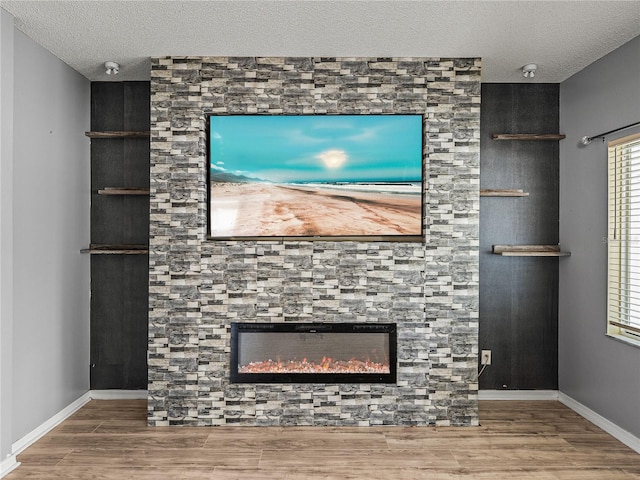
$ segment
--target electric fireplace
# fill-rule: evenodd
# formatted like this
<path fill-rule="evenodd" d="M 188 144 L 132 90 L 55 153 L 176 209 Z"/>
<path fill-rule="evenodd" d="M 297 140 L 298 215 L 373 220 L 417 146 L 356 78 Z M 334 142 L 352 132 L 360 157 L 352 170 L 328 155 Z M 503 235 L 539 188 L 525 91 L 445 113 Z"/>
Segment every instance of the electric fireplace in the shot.
<path fill-rule="evenodd" d="M 396 324 L 372 324 L 350 323 L 329 324 L 307 323 L 231 323 L 231 353 L 230 382 L 235 383 L 396 383 L 396 362 L 397 364 Z"/>

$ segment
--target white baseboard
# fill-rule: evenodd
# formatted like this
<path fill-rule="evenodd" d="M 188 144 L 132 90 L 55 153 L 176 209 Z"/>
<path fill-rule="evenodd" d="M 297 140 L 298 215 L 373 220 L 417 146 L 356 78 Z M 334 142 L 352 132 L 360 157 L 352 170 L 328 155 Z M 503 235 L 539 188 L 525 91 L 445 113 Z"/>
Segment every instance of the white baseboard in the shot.
<path fill-rule="evenodd" d="M 558 396 L 559 392 L 556 390 L 479 390 L 478 395 L 478 400 L 509 400 L 524 401 L 547 400 L 558 400 Z"/>
<path fill-rule="evenodd" d="M 16 461 L 16 455 L 12 454 L 5 459 L 0 463 L 0 478 L 2 478 L 18 467 L 21 463 Z"/>
<path fill-rule="evenodd" d="M 27 434 L 12 444 L 12 453 L 4 460 L 0 464 L 0 479 L 20 465 L 17 461 L 17 456 L 47 433 L 69 417 L 92 399 L 97 400 L 115 400 L 138 399 L 147 399 L 148 395 L 147 390 L 90 390 L 62 410 Z"/>
<path fill-rule="evenodd" d="M 17 455 L 35 442 L 91 400 L 90 392 L 86 392 L 86 393 L 59 412 L 27 434 L 12 444 L 12 454 Z"/>
<path fill-rule="evenodd" d="M 558 400 L 563 404 L 568 407 L 618 440 L 637 452 L 640 453 L 640 439 L 602 416 L 564 393 L 559 392 Z"/>
<path fill-rule="evenodd" d="M 148 399 L 148 390 L 114 390 L 92 390 L 89 392 L 92 400 L 123 400 Z"/>

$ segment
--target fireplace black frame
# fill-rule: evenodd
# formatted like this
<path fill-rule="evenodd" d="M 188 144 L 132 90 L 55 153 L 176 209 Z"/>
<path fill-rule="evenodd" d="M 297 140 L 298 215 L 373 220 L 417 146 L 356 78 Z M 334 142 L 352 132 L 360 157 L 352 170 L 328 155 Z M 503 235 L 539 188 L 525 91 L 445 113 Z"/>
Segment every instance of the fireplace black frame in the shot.
<path fill-rule="evenodd" d="M 231 323 L 230 383 L 306 383 L 341 384 L 350 383 L 374 383 L 395 384 L 397 379 L 397 328 L 395 323 L 374 324 L 352 323 L 286 323 Z M 289 332 L 312 333 L 383 333 L 388 334 L 389 344 L 389 373 L 288 373 L 239 373 L 238 368 L 239 336 L 241 332 Z"/>

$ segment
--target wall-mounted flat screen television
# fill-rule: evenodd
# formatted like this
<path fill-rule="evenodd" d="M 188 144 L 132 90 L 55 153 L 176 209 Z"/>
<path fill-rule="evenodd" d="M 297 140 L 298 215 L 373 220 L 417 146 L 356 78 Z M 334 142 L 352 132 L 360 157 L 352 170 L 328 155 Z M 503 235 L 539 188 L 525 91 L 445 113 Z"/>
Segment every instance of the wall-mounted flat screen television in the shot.
<path fill-rule="evenodd" d="M 208 118 L 209 236 L 213 239 L 267 239 L 276 237 L 314 240 L 321 239 L 339 240 L 343 239 L 421 241 L 423 228 L 423 115 L 212 115 Z"/>

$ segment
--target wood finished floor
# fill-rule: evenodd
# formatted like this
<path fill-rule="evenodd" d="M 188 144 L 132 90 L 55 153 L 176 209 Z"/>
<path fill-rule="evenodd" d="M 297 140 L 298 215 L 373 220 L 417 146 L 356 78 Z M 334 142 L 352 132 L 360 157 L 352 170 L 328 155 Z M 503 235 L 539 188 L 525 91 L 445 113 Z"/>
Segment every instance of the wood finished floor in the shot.
<path fill-rule="evenodd" d="M 430 479 L 532 479 L 577 480 L 640 479 L 640 455 L 624 445 L 558 402 L 552 401 L 480 401 L 481 426 L 464 428 L 400 427 L 327 428 L 323 427 L 218 427 L 212 428 L 146 427 L 146 401 L 131 401 L 92 401 L 17 457 L 22 466 L 4 478 L 8 480 L 29 479 L 102 480 L 145 479 L 287 480 L 294 479 Z"/>

